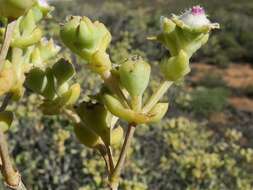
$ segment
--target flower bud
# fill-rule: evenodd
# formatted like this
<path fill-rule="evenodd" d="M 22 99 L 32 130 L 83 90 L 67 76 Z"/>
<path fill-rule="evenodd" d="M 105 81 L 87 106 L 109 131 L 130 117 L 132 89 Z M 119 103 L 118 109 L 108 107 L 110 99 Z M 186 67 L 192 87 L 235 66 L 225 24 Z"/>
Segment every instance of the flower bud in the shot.
<path fill-rule="evenodd" d="M 11 19 L 15 19 L 21 16 L 29 9 L 35 4 L 36 0 L 0 0 L 0 16 L 3 16 Z"/>
<path fill-rule="evenodd" d="M 58 62 L 53 65 L 52 70 L 53 73 L 56 79 L 58 87 L 64 83 L 68 82 L 75 74 L 75 70 L 73 64 L 64 59 L 60 59 Z"/>
<path fill-rule="evenodd" d="M 10 127 L 12 123 L 14 116 L 12 112 L 8 111 L 2 111 L 4 112 L 0 112 L 0 130 L 3 130 L 1 131 L 6 132 Z"/>
<path fill-rule="evenodd" d="M 85 126 L 84 123 L 79 123 L 74 126 L 74 131 L 76 136 L 81 143 L 90 148 L 95 148 L 99 145 L 103 143 L 102 142 L 99 136 L 93 131 L 88 127 Z"/>
<path fill-rule="evenodd" d="M 90 64 L 93 69 L 97 67 L 97 65 L 103 70 L 109 66 L 110 66 L 109 60 L 105 52 L 110 43 L 111 39 L 111 34 L 103 24 L 97 21 L 93 22 L 89 18 L 85 17 L 72 16 L 68 18 L 66 22 L 61 29 L 60 34 L 62 40 L 67 47 L 72 51 L 78 55 Z M 105 65 L 101 62 L 102 58 L 106 62 Z M 101 69 L 95 69 L 95 71 L 100 73 Z"/>
<path fill-rule="evenodd" d="M 85 125 L 96 133 L 101 137 L 105 144 L 110 144 L 110 123 L 112 116 L 105 108 L 102 104 L 98 103 L 84 102 L 82 102 L 77 108 L 76 110 L 81 119 L 85 124 Z"/>
<path fill-rule="evenodd" d="M 186 53 L 182 50 L 181 50 L 177 56 L 174 56 L 168 59 L 164 59 L 161 64 L 161 69 L 164 74 L 166 79 L 170 81 L 176 81 L 182 78 L 187 74 L 190 72 L 189 59 Z"/>
<path fill-rule="evenodd" d="M 125 87 L 132 97 L 135 96 L 140 96 L 143 94 L 149 83 L 151 69 L 149 64 L 144 61 L 141 57 L 137 56 L 132 56 L 126 61 L 120 65 L 119 71 L 120 81 L 123 87 Z"/>

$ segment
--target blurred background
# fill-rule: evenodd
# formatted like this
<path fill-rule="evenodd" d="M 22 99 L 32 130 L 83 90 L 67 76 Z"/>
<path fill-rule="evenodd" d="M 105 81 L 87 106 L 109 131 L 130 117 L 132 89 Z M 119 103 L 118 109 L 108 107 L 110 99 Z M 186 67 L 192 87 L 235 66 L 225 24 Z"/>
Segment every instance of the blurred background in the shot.
<path fill-rule="evenodd" d="M 84 15 L 94 19 L 98 19 L 107 25 L 113 36 L 113 41 L 109 51 L 114 62 L 119 64 L 131 54 L 138 54 L 149 60 L 153 68 L 152 81 L 147 96 L 155 89 L 161 80 L 158 64 L 167 51 L 157 43 L 146 41 L 147 36 L 155 34 L 159 31 L 159 20 L 161 15 L 168 16 L 172 13 L 178 14 L 193 5 L 200 5 L 206 8 L 211 20 L 221 24 L 221 29 L 213 33 L 208 43 L 192 59 L 192 72 L 184 81 L 174 86 L 165 98 L 171 102 L 169 111 L 166 118 L 160 123 L 155 125 L 138 127 L 134 142 L 128 158 L 123 176 L 126 180 L 121 185 L 120 190 L 253 190 L 253 60 L 253 0 L 212 0 L 207 1 L 193 0 L 59 0 L 49 2 L 55 6 L 55 10 L 53 18 L 42 23 L 48 37 L 52 36 L 60 44 L 58 23 L 64 22 L 66 15 Z M 11 109 L 15 110 L 18 118 L 8 137 L 15 162 L 23 178 L 30 190 L 89 190 L 106 189 L 104 164 L 97 153 L 79 144 L 72 132 L 72 127 L 66 118 L 52 117 L 46 117 L 42 115 L 38 107 L 40 101 L 38 97 L 28 92 L 24 100 L 19 105 L 11 104 Z M 101 80 L 86 68 L 76 64 L 82 60 L 74 56 L 68 50 L 63 49 L 62 54 L 66 57 L 71 57 L 77 69 L 78 73 L 75 80 L 81 82 L 83 89 L 83 98 L 96 92 L 100 88 Z M 1 180 L 0 189 L 5 189 Z"/>

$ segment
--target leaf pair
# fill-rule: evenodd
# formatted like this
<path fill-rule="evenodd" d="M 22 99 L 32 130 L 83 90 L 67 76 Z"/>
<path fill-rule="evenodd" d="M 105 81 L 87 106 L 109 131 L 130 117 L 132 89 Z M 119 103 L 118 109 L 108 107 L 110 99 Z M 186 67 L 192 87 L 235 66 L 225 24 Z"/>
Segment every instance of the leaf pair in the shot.
<path fill-rule="evenodd" d="M 131 109 L 127 108 L 121 104 L 121 102 L 113 96 L 108 94 L 105 95 L 104 96 L 104 102 L 108 110 L 114 115 L 130 123 L 142 124 L 147 123 L 152 123 L 160 121 L 164 116 L 166 113 L 168 109 L 168 103 L 159 103 L 154 106 L 149 113 L 145 113 L 134 111 Z"/>
<path fill-rule="evenodd" d="M 80 95 L 80 85 L 76 83 L 69 88 L 68 82 L 72 79 L 75 74 L 75 70 L 72 64 L 64 59 L 61 59 L 50 68 L 48 67 L 45 71 L 39 68 L 34 68 L 30 70 L 26 77 L 26 85 L 28 88 L 41 95 L 45 98 L 44 102 L 41 106 L 42 111 L 46 114 L 52 115 L 61 112 L 64 107 L 72 105 L 77 101 Z"/>

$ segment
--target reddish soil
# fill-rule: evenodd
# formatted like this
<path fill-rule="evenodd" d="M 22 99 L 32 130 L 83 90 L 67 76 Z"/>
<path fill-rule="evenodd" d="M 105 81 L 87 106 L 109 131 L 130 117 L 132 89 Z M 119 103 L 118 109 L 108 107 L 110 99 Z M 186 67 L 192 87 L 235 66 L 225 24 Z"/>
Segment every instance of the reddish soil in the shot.
<path fill-rule="evenodd" d="M 220 68 L 216 66 L 199 63 L 198 64 L 194 64 L 192 65 L 192 69 L 193 71 L 197 71 L 191 79 L 193 82 L 197 82 L 203 78 L 207 75 L 213 74 L 219 76 L 221 76 L 228 86 L 232 88 L 239 89 L 243 89 L 250 86 L 253 86 L 253 68 L 248 64 L 231 64 L 228 68 L 224 69 Z"/>
<path fill-rule="evenodd" d="M 230 121 L 228 117 L 225 113 L 221 112 L 217 112 L 212 114 L 209 116 L 209 121 L 215 124 L 220 124 L 225 125 L 229 123 Z"/>
<path fill-rule="evenodd" d="M 253 100 L 246 97 L 230 97 L 229 100 L 229 102 L 232 106 L 241 111 L 253 112 Z"/>
<path fill-rule="evenodd" d="M 191 77 L 190 80 L 193 82 L 197 83 L 203 79 L 208 75 L 212 74 L 213 75 L 219 76 L 223 79 L 227 86 L 233 89 L 240 91 L 242 91 L 248 87 L 253 87 L 253 68 L 248 64 L 232 64 L 227 68 L 223 69 L 213 65 L 209 65 L 200 63 L 192 65 L 192 69 L 194 73 Z M 253 112 L 253 100 L 252 98 L 244 97 L 235 97 L 232 93 L 232 97 L 229 98 L 229 102 L 232 106 L 241 111 Z M 218 118 L 214 117 L 215 118 L 219 120 L 222 120 L 222 118 Z"/>

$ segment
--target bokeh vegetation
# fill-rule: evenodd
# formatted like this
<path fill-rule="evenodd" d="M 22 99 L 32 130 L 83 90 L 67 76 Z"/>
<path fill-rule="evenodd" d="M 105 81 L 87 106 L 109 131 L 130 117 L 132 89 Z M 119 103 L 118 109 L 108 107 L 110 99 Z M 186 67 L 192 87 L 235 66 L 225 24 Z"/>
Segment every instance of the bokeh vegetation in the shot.
<path fill-rule="evenodd" d="M 194 83 L 187 80 L 175 86 L 167 97 L 172 102 L 168 116 L 163 122 L 153 126 L 142 126 L 138 127 L 134 145 L 130 151 L 131 157 L 128 162 L 124 176 L 127 180 L 121 185 L 121 190 L 249 190 L 253 189 L 253 125 L 251 120 L 253 113 L 241 111 L 231 107 L 228 100 L 229 96 L 243 93 L 244 95 L 252 98 L 252 91 L 248 88 L 242 92 L 235 89 L 230 89 L 220 76 L 210 73 L 208 75 Z M 219 67 L 227 67 L 231 64 L 240 64 L 245 61 L 253 66 L 253 56 L 252 52 L 253 44 L 253 2 L 249 0 L 199 1 L 176 0 L 167 1 L 163 0 L 115 1 L 89 0 L 91 1 L 74 0 L 70 1 L 55 1 L 56 8 L 54 18 L 43 23 L 46 33 L 52 35 L 59 40 L 57 22 L 63 22 L 66 15 L 85 15 L 102 21 L 109 27 L 113 37 L 113 44 L 110 49 L 113 61 L 119 64 L 131 54 L 138 54 L 150 59 L 152 64 L 155 68 L 152 74 L 153 78 L 159 79 L 156 66 L 165 52 L 159 44 L 147 42 L 146 38 L 159 30 L 159 20 L 161 15 L 168 15 L 173 12 L 177 13 L 194 4 L 201 4 L 207 9 L 213 20 L 219 22 L 223 28 L 212 36 L 208 44 L 193 58 L 193 62 L 203 62 L 215 65 Z M 72 132 L 72 127 L 66 118 L 50 117 L 43 117 L 38 107 L 39 97 L 28 93 L 25 100 L 18 105 L 11 106 L 19 119 L 11 130 L 9 137 L 12 154 L 27 186 L 34 190 L 46 189 L 51 190 L 61 190 L 70 189 L 85 190 L 106 189 L 106 185 L 100 175 L 105 175 L 103 163 L 95 152 L 88 149 L 78 143 Z M 88 95 L 94 94 L 99 86 L 100 80 L 84 67 L 76 65 L 78 72 L 76 79 L 81 82 L 83 90 L 83 100 Z M 66 57 L 71 57 L 75 63 L 80 61 L 77 57 L 73 57 L 68 50 L 63 50 L 62 54 Z M 228 117 L 224 121 L 219 118 L 214 120 L 212 116 L 217 113 L 224 114 Z M 150 92 L 158 85 L 154 83 L 149 90 Z M 0 189 L 4 189 L 4 185 L 0 183 Z"/>

